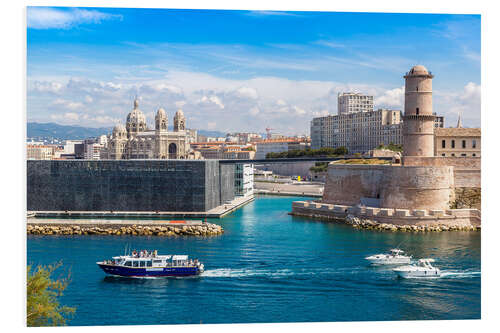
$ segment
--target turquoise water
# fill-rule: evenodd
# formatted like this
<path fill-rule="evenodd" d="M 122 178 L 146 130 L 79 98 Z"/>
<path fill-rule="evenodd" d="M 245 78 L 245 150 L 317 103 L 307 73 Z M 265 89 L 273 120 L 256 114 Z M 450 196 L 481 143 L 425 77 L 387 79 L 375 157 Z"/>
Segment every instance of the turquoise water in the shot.
<path fill-rule="evenodd" d="M 211 221 L 220 224 L 226 229 L 224 235 L 207 238 L 183 237 L 176 238 L 117 236 L 28 236 L 28 263 L 47 264 L 62 260 L 65 268 L 71 269 L 72 280 L 61 300 L 62 304 L 78 308 L 69 325 L 181 324 L 192 323 L 310 322 L 331 321 L 453 319 L 480 319 L 480 232 L 447 232 L 422 234 L 361 231 L 344 225 L 288 216 L 292 201 L 304 199 L 295 197 L 259 197 L 254 201 L 224 219 Z M 202 276 L 191 278 L 132 279 L 105 276 L 94 262 L 122 253 L 127 244 L 133 248 L 157 249 L 160 254 L 187 254 L 204 262 L 206 271 Z M 399 245 L 416 258 L 431 257 L 436 259 L 435 266 L 442 269 L 444 277 L 436 279 L 398 279 L 393 272 L 385 268 L 370 267 L 363 258 Z"/>

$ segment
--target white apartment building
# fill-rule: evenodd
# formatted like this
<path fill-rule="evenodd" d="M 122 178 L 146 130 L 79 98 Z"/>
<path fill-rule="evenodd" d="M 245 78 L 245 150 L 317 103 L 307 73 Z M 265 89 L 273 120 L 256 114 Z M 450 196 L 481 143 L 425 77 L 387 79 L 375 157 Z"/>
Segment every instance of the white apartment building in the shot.
<path fill-rule="evenodd" d="M 253 164 L 241 164 L 239 163 L 235 165 L 235 192 L 236 196 L 246 196 L 253 195 L 254 183 L 253 185 L 254 179 L 254 168 Z"/>
<path fill-rule="evenodd" d="M 37 145 L 28 144 L 27 147 L 27 159 L 34 160 L 49 160 L 53 159 L 55 146 L 40 145 L 36 144 Z"/>
<path fill-rule="evenodd" d="M 97 160 L 101 159 L 101 152 L 106 147 L 102 144 L 98 143 L 87 143 L 89 144 L 85 144 L 84 153 L 84 159 L 88 159 Z"/>
<path fill-rule="evenodd" d="M 317 149 L 325 147 L 337 148 L 342 146 L 347 148 L 350 153 L 363 153 L 375 148 L 381 144 L 387 145 L 391 143 L 396 144 L 402 144 L 402 120 L 401 111 L 395 110 L 377 109 L 379 110 L 368 112 L 362 112 L 343 114 L 314 118 L 311 122 L 311 149 Z"/>
<path fill-rule="evenodd" d="M 373 111 L 374 107 L 373 100 L 373 96 L 365 95 L 358 93 L 346 92 L 348 93 L 338 93 L 338 115 L 348 114 L 360 112 L 369 112 Z"/>

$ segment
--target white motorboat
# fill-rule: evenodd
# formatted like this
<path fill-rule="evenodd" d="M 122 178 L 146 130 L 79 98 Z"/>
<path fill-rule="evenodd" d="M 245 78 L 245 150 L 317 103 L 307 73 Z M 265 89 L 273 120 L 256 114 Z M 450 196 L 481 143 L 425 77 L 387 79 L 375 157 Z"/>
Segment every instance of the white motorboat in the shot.
<path fill-rule="evenodd" d="M 402 266 L 393 269 L 393 271 L 397 273 L 397 275 L 403 278 L 419 278 L 440 277 L 441 273 L 439 269 L 431 265 L 432 262 L 434 262 L 434 259 L 426 258 L 428 259 L 419 259 L 417 263 L 413 265 Z"/>
<path fill-rule="evenodd" d="M 397 249 L 391 249 L 389 254 L 378 254 L 370 256 L 365 258 L 367 260 L 372 264 L 377 265 L 393 265 L 410 264 L 411 260 L 411 256 L 404 255 L 404 251 L 396 248 Z"/>

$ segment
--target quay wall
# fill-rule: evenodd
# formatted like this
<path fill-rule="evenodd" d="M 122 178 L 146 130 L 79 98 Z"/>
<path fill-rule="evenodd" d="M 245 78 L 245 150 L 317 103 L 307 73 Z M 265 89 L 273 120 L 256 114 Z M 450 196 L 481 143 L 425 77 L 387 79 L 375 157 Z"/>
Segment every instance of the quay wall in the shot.
<path fill-rule="evenodd" d="M 260 163 L 255 165 L 255 169 L 266 171 L 271 171 L 275 174 L 285 176 L 301 176 L 301 178 L 311 177 L 310 168 L 315 166 L 315 162 L 307 161 L 302 162 L 284 163 L 273 162 L 275 163 L 268 162 L 270 163 Z"/>
<path fill-rule="evenodd" d="M 217 160 L 64 160 L 27 160 L 27 211 L 186 211 L 207 211 L 222 204 L 227 200 L 234 199 L 234 165 L 220 165 Z"/>

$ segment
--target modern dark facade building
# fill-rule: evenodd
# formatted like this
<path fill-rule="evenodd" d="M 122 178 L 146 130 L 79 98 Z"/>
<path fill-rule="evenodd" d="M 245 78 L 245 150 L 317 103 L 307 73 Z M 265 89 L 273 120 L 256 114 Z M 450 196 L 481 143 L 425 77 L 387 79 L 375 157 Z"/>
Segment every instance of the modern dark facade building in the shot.
<path fill-rule="evenodd" d="M 27 211 L 150 211 L 173 212 L 205 212 L 235 198 L 235 164 L 220 164 L 218 160 L 50 160 L 29 160 L 27 164 Z"/>

